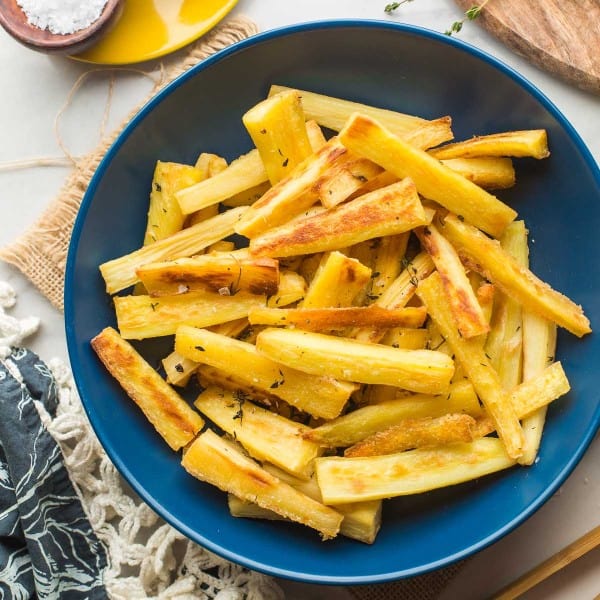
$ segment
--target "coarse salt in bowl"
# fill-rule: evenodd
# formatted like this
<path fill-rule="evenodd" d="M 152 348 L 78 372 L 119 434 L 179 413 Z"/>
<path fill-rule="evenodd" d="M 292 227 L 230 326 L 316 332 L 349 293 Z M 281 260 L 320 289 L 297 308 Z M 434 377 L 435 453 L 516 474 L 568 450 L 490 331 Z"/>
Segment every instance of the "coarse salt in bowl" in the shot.
<path fill-rule="evenodd" d="M 2 4 L 0 12 L 0 25 L 18 41 L 29 48 L 40 52 L 62 54 L 76 54 L 92 46 L 117 22 L 123 11 L 124 0 L 93 0 L 86 2 L 75 0 L 5 0 Z"/>
<path fill-rule="evenodd" d="M 371 547 L 342 537 L 323 543 L 314 531 L 292 523 L 237 519 L 229 515 L 225 494 L 189 476 L 180 465 L 181 457 L 167 446 L 99 362 L 89 343 L 107 325 L 115 325 L 114 311 L 98 269 L 99 264 L 140 247 L 145 229 L 149 190 L 156 159 L 192 164 L 200 151 L 215 152 L 230 160 L 250 150 L 251 142 L 240 121 L 244 111 L 264 98 L 271 84 L 277 83 L 432 118 L 451 114 L 456 139 L 500 131 L 537 128 L 548 130 L 551 156 L 543 161 L 524 160 L 518 164 L 516 186 L 497 195 L 520 213 L 536 242 L 531 251 L 532 271 L 584 306 L 594 328 L 600 323 L 600 258 L 595 232 L 600 226 L 600 175 L 596 164 L 576 132 L 551 102 L 521 76 L 488 55 L 463 42 L 427 30 L 390 23 L 361 21 L 336 21 L 304 24 L 268 32 L 227 48 L 188 71 L 149 102 L 129 124 L 100 164 L 81 206 L 70 247 L 66 274 L 65 315 L 67 340 L 75 379 L 87 414 L 104 448 L 128 482 L 157 513 L 194 541 L 228 559 L 266 573 L 311 582 L 339 584 L 380 582 L 417 575 L 452 563 L 492 543 L 523 522 L 555 492 L 580 459 L 598 428 L 600 417 L 595 371 L 600 357 L 600 343 L 594 334 L 580 340 L 560 331 L 557 356 L 571 381 L 572 391 L 550 407 L 538 461 L 529 468 L 516 468 L 450 488 L 385 501 L 381 531 Z M 153 365 L 172 350 L 172 338 L 158 338 L 134 344 Z"/>
<path fill-rule="evenodd" d="M 47 29 L 51 33 L 64 35 L 76 32 L 89 26 L 99 18 L 108 0 L 90 0 L 85 2 L 80 0 L 17 0 L 17 4 L 22 8 L 30 24 L 43 30 Z"/>

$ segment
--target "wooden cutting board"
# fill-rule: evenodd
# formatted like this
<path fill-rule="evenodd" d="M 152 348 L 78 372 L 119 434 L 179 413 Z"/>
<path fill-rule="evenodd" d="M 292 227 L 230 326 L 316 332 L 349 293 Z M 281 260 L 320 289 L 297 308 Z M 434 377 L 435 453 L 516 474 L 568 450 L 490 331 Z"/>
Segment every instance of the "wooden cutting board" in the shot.
<path fill-rule="evenodd" d="M 507 46 L 537 66 L 550 72 L 583 89 L 600 95 L 600 0 L 489 0 L 478 18 L 473 22 L 482 26 Z M 464 11 L 481 2 L 475 0 L 455 0 Z"/>

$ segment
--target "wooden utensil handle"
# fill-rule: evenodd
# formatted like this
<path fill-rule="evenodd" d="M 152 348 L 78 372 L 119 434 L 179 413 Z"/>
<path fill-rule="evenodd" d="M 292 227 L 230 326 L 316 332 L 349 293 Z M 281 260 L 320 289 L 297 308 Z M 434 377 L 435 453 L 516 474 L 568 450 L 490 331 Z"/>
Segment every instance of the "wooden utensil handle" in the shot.
<path fill-rule="evenodd" d="M 494 596 L 494 600 L 514 600 L 539 583 L 577 559 L 590 551 L 600 545 L 600 525 L 576 540 L 534 568 L 506 587 Z"/>

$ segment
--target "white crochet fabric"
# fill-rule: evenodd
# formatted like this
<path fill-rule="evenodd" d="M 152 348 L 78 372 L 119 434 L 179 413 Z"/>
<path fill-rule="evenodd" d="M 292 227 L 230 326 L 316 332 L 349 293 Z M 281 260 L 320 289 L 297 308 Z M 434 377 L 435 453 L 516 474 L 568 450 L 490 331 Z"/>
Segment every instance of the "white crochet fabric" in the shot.
<path fill-rule="evenodd" d="M 60 396 L 56 416 L 52 418 L 38 405 L 43 422 L 62 449 L 66 466 L 94 530 L 107 549 L 109 566 L 104 576 L 106 589 L 114 600 L 148 599 L 167 600 L 281 600 L 285 595 L 271 578 L 226 561 L 190 541 L 161 519 L 135 495 L 121 477 L 100 445 L 88 421 L 77 393 L 70 370 L 61 360 L 55 358 L 47 362 L 56 379 Z M 15 305 L 16 296 L 12 286 L 0 281 L 0 357 L 8 356 L 11 346 L 22 346 L 26 338 L 38 329 L 39 319 L 32 317 L 18 319 L 6 314 L 5 309 Z"/>

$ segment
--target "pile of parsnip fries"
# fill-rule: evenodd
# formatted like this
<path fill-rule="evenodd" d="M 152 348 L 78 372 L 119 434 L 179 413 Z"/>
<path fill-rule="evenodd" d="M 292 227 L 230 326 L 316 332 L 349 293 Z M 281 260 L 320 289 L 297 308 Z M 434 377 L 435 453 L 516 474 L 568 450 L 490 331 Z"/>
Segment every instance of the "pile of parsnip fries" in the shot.
<path fill-rule="evenodd" d="M 538 279 L 528 268 L 527 229 L 514 210 L 490 192 L 515 185 L 513 158 L 542 159 L 549 155 L 545 130 L 503 132 L 453 143 L 450 117 L 431 120 L 274 85 L 266 99 L 248 110 L 242 120 L 256 147 L 228 164 L 222 157 L 202 152 L 194 166 L 158 161 L 153 178 L 145 239 L 141 248 L 99 266 L 109 294 L 114 295 L 118 331 L 108 326 L 90 342 L 100 358 L 174 452 L 183 449 L 182 466 L 194 476 L 227 492 L 231 515 L 292 520 L 315 528 L 325 540 L 341 534 L 372 544 L 380 527 L 382 499 L 453 485 L 520 464 L 532 465 L 539 449 L 547 405 L 570 389 L 562 365 L 554 360 L 557 324 L 579 337 L 591 332 L 582 308 Z M 166 381 L 126 340 L 174 335 L 174 351 L 163 359 Z M 196 376 L 203 388 L 192 407 L 174 391 Z M 228 239 L 233 233 L 248 237 L 248 247 L 236 248 Z"/>

